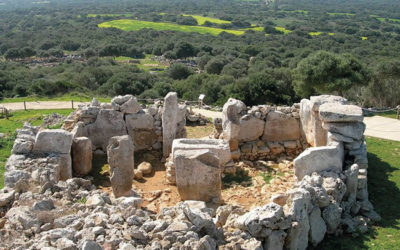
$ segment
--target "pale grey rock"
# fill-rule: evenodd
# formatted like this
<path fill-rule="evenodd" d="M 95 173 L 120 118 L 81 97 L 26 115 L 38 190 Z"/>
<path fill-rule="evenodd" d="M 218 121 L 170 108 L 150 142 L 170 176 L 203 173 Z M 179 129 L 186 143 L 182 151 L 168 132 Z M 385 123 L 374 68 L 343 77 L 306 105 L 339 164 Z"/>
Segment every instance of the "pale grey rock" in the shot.
<path fill-rule="evenodd" d="M 86 200 L 86 205 L 89 206 L 95 207 L 100 206 L 106 205 L 105 204 L 105 202 L 101 195 L 97 194 L 95 194 L 91 196 Z"/>
<path fill-rule="evenodd" d="M 323 210 L 322 215 L 327 227 L 327 233 L 332 234 L 334 234 L 339 225 L 341 220 L 342 208 L 341 208 L 335 203 L 331 203 L 330 205 Z"/>
<path fill-rule="evenodd" d="M 70 132 L 60 129 L 45 129 L 38 132 L 34 146 L 33 151 L 36 153 L 50 153 L 69 154 L 71 150 L 73 136 Z"/>
<path fill-rule="evenodd" d="M 246 109 L 246 105 L 242 102 L 233 98 L 229 98 L 227 102 L 224 104 L 223 109 L 222 128 L 223 126 L 223 139 L 229 142 L 230 150 L 234 151 L 238 149 L 239 142 L 240 126 L 240 117 L 241 117 L 240 113 Z"/>
<path fill-rule="evenodd" d="M 55 209 L 55 207 L 53 201 L 50 199 L 46 199 L 44 200 L 38 201 L 33 204 L 32 209 L 34 211 L 43 211 Z"/>
<path fill-rule="evenodd" d="M 97 107 L 100 106 L 100 102 L 94 97 L 93 97 L 90 105 L 93 106 Z"/>
<path fill-rule="evenodd" d="M 152 173 L 152 165 L 148 162 L 143 162 L 136 168 L 140 171 L 145 175 L 148 175 Z"/>
<path fill-rule="evenodd" d="M 263 141 L 272 142 L 277 142 L 294 140 L 298 140 L 300 137 L 300 126 L 299 121 L 291 116 L 278 111 L 272 111 L 268 113 L 265 125 L 264 132 L 262 137 Z"/>
<path fill-rule="evenodd" d="M 21 180 L 28 180 L 31 176 L 28 172 L 21 170 L 9 170 L 11 171 L 6 171 L 4 174 L 4 185 L 7 187 L 15 187 L 16 183 Z"/>
<path fill-rule="evenodd" d="M 363 114 L 362 110 L 360 107 L 353 105 L 339 105 L 336 103 L 325 103 L 319 107 L 319 115 L 321 119 L 325 122 L 362 122 L 364 117 Z"/>
<path fill-rule="evenodd" d="M 84 127 L 82 133 L 78 136 L 88 137 L 91 141 L 93 150 L 100 149 L 105 152 L 109 143 L 110 137 L 118 136 L 127 135 L 127 131 L 126 126 L 124 119 L 124 115 L 120 112 L 113 110 L 105 109 L 100 110 L 94 123 L 88 125 Z"/>
<path fill-rule="evenodd" d="M 261 241 L 258 241 L 258 240 L 254 238 L 252 238 L 245 240 L 243 243 L 242 248 L 245 249 L 259 250 L 263 250 L 263 246 Z M 216 248 L 212 248 L 210 249 L 214 249 Z"/>
<path fill-rule="evenodd" d="M 139 208 L 142 203 L 142 199 L 139 197 L 121 197 L 117 199 L 117 202 L 121 207 L 126 208 L 130 208 L 134 207 Z"/>
<path fill-rule="evenodd" d="M 115 197 L 128 196 L 131 194 L 132 183 L 133 179 L 134 161 L 134 152 L 133 143 L 129 135 L 122 136 L 112 137 L 107 148 L 108 161 L 110 168 L 111 178 L 110 176 L 111 183 Z"/>
<path fill-rule="evenodd" d="M 243 119 L 246 117 L 242 117 L 241 119 L 240 117 L 240 122 L 239 142 L 243 142 L 252 141 L 258 140 L 262 135 L 264 131 L 264 127 L 265 123 L 264 121 L 257 118 L 251 117 L 247 118 L 249 119 Z"/>
<path fill-rule="evenodd" d="M 154 120 L 152 116 L 148 113 L 140 112 L 139 113 L 131 114 L 126 115 L 125 118 L 128 130 L 128 131 L 141 129 L 148 130 L 153 129 L 154 127 Z"/>
<path fill-rule="evenodd" d="M 74 172 L 76 175 L 81 176 L 89 174 L 92 169 L 92 144 L 89 138 L 85 137 L 78 137 L 73 140 L 72 149 L 72 158 L 73 164 L 72 162 Z"/>
<path fill-rule="evenodd" d="M 121 105 L 120 106 L 120 110 L 122 113 L 129 114 L 133 114 L 139 112 L 142 108 L 140 104 L 137 101 L 136 97 L 133 97 L 133 95 L 130 99 Z"/>
<path fill-rule="evenodd" d="M 346 187 L 347 187 L 345 195 L 346 200 L 353 201 L 355 201 L 357 196 L 358 178 L 359 172 L 359 168 L 357 164 L 353 164 L 348 170 L 344 171 L 344 173 L 346 176 Z"/>
<path fill-rule="evenodd" d="M 310 243 L 314 245 L 312 246 L 317 246 L 324 238 L 327 228 L 326 230 L 326 225 L 324 221 L 321 216 L 321 212 L 320 208 L 316 207 L 315 206 L 309 216 L 310 227 L 309 236 Z"/>
<path fill-rule="evenodd" d="M 254 237 L 264 237 L 268 236 L 272 229 L 278 229 L 278 224 L 281 220 L 284 215 L 283 208 L 279 205 L 274 203 L 270 203 L 262 207 L 257 207 L 253 209 L 249 212 L 239 217 L 236 222 L 239 228 L 248 232 Z"/>
<path fill-rule="evenodd" d="M 324 122 L 322 127 L 332 133 L 339 134 L 345 137 L 350 138 L 354 140 L 361 140 L 363 136 L 366 127 L 364 123 L 362 122 Z"/>
<path fill-rule="evenodd" d="M 209 150 L 191 150 L 187 151 L 183 150 L 174 151 L 174 162 L 176 166 L 176 186 L 177 184 L 179 194 L 182 200 L 199 200 L 208 202 L 211 201 L 218 203 L 221 198 L 221 173 L 219 160 L 213 152 Z"/>
<path fill-rule="evenodd" d="M 94 241 L 90 240 L 86 240 L 82 245 L 82 250 L 102 250 L 102 248 L 99 244 Z"/>
<path fill-rule="evenodd" d="M 342 105 L 347 104 L 347 99 L 344 98 L 340 96 L 328 95 L 322 95 L 318 96 L 312 96 L 310 97 L 310 101 L 311 109 L 314 111 L 318 111 L 321 105 L 325 104 L 326 103 L 332 103 L 336 105 Z"/>
<path fill-rule="evenodd" d="M 40 228 L 41 224 L 40 220 L 32 213 L 31 214 L 30 210 L 28 206 L 20 206 L 18 207 L 13 207 L 6 213 L 5 218 L 12 224 L 21 224 L 24 229 L 31 229 L 32 227 L 39 228 Z"/>
<path fill-rule="evenodd" d="M 226 222 L 228 217 L 234 208 L 233 206 L 229 205 L 222 205 L 224 206 L 219 206 L 216 211 L 215 223 L 217 227 L 222 227 L 224 226 Z"/>
<path fill-rule="evenodd" d="M 178 117 L 178 98 L 176 92 L 169 92 L 164 99 L 164 107 L 162 115 L 163 140 L 163 156 L 168 157 L 171 152 L 172 148 L 172 143 L 175 138 L 177 130 Z"/>
<path fill-rule="evenodd" d="M 1 193 L 0 194 L 0 208 L 3 207 L 7 206 L 12 202 L 13 202 L 15 195 L 15 191 L 13 190 L 9 190 L 3 189 Z"/>
<path fill-rule="evenodd" d="M 71 155 L 69 154 L 59 154 L 58 157 L 59 157 L 58 162 L 59 172 L 60 170 L 59 180 L 64 180 L 64 181 L 69 179 L 72 178 L 72 162 Z"/>
<path fill-rule="evenodd" d="M 286 234 L 283 230 L 274 230 L 268 237 L 265 241 L 264 245 L 264 249 L 278 250 L 282 250 L 284 246 Z"/>
<path fill-rule="evenodd" d="M 344 158 L 344 152 L 343 143 L 333 142 L 330 145 L 322 147 L 314 147 L 308 148 L 302 153 L 294 160 L 294 164 L 295 174 L 298 180 L 301 180 L 305 175 L 309 175 L 314 172 L 318 172 L 326 170 L 338 171 L 342 171 L 343 164 Z"/>
<path fill-rule="evenodd" d="M 185 150 L 183 151 L 198 150 L 207 149 L 214 153 L 218 157 L 220 161 L 220 165 L 223 166 L 231 160 L 231 154 L 229 149 L 229 145 L 226 141 L 219 139 L 174 139 L 172 147 L 172 154 L 174 155 L 176 151 Z"/>
<path fill-rule="evenodd" d="M 287 202 L 284 208 L 286 216 L 291 216 L 293 221 L 292 225 L 288 231 L 288 235 L 285 243 L 286 247 L 290 249 L 306 249 L 308 245 L 308 236 L 310 228 L 309 219 L 308 214 L 312 208 L 311 199 L 311 195 L 307 190 L 299 188 L 300 189 L 291 190 L 287 193 L 288 197 Z"/>
<path fill-rule="evenodd" d="M 14 144 L 11 153 L 14 154 L 30 154 L 33 149 L 34 145 L 34 141 L 26 140 L 17 138 L 14 142 Z"/>
<path fill-rule="evenodd" d="M 78 249 L 76 245 L 72 240 L 65 238 L 61 238 L 56 241 L 56 243 L 57 249 L 64 250 L 71 250 Z"/>

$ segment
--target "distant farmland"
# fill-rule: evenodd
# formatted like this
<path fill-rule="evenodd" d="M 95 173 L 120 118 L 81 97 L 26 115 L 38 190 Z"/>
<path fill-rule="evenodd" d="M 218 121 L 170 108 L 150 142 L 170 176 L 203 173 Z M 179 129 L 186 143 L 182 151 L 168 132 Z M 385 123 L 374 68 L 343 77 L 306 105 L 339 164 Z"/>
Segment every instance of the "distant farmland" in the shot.
<path fill-rule="evenodd" d="M 203 25 L 206 21 L 213 23 L 220 24 L 230 24 L 231 22 L 232 21 L 228 21 L 215 18 L 201 16 L 197 15 L 193 15 L 183 14 L 183 16 L 188 16 L 192 17 L 196 20 L 199 25 Z"/>
<path fill-rule="evenodd" d="M 115 20 L 107 22 L 100 23 L 97 27 L 104 28 L 117 28 L 126 31 L 135 31 L 147 28 L 149 29 L 160 30 L 160 31 L 165 30 L 185 32 L 195 32 L 203 34 L 219 35 L 220 33 L 225 32 L 236 35 L 241 35 L 245 33 L 245 30 L 231 30 L 211 27 L 197 26 L 190 26 L 182 25 L 171 23 L 155 22 L 145 21 L 126 19 L 121 19 L 119 20 Z"/>

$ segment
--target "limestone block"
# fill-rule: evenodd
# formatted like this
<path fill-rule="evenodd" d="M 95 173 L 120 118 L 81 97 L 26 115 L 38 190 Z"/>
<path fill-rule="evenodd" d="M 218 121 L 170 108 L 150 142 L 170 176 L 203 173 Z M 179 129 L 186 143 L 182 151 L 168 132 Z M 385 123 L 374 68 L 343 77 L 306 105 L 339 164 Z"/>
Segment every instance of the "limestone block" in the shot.
<path fill-rule="evenodd" d="M 168 157 L 171 152 L 172 147 L 172 143 L 175 138 L 177 129 L 178 117 L 178 98 L 176 92 L 169 92 L 164 99 L 164 107 L 162 115 L 163 138 L 163 156 Z"/>
<path fill-rule="evenodd" d="M 176 184 L 178 188 L 178 191 L 182 200 L 198 200 L 208 202 L 212 201 L 217 203 L 220 202 L 221 196 L 221 174 L 219 166 L 219 159 L 211 150 L 179 150 L 174 152 L 174 160 L 176 167 Z"/>
<path fill-rule="evenodd" d="M 303 152 L 294 160 L 294 164 L 295 174 L 298 180 L 301 180 L 305 175 L 309 175 L 314 172 L 318 172 L 326 170 L 333 170 L 342 171 L 343 164 L 344 158 L 344 152 L 343 143 L 333 142 L 330 145 L 321 147 L 314 147 L 308 148 Z"/>
<path fill-rule="evenodd" d="M 106 152 L 109 141 L 111 137 L 118 136 L 127 135 L 127 131 L 123 113 L 114 110 L 106 109 L 102 109 L 99 113 L 95 122 L 84 127 L 84 130 L 80 136 L 84 136 L 89 138 L 92 143 L 93 149 L 100 149 Z"/>
<path fill-rule="evenodd" d="M 327 226 L 327 231 L 330 235 L 331 234 L 335 233 L 337 228 L 339 225 L 341 220 L 342 208 L 341 208 L 335 203 L 331 203 L 330 205 L 323 210 L 322 216 Z"/>
<path fill-rule="evenodd" d="M 134 114 L 127 114 L 125 117 L 126 122 L 128 130 L 130 131 L 131 130 L 144 129 L 149 130 L 154 128 L 154 120 L 152 116 L 148 113 L 141 112 Z"/>
<path fill-rule="evenodd" d="M 298 120 L 290 116 L 278 111 L 272 111 L 268 113 L 265 125 L 263 137 L 262 136 L 263 141 L 269 141 L 267 142 L 273 141 L 278 142 L 283 141 L 298 140 L 300 137 L 300 126 Z"/>
<path fill-rule="evenodd" d="M 345 104 L 347 104 L 347 99 L 344 98 L 340 96 L 328 95 L 321 95 L 319 96 L 311 96 L 310 99 L 311 109 L 314 111 L 318 111 L 321 105 L 325 104 L 326 103 Z"/>
<path fill-rule="evenodd" d="M 228 144 L 226 141 L 219 139 L 177 139 L 173 141 L 172 150 L 172 154 L 175 155 L 175 152 L 179 150 L 187 151 L 196 150 L 201 150 L 205 149 L 209 150 L 214 153 L 219 160 L 222 167 L 231 160 L 231 155 Z"/>
<path fill-rule="evenodd" d="M 246 105 L 242 102 L 235 99 L 231 98 L 223 105 L 223 116 L 222 120 L 223 132 L 223 138 L 229 142 L 230 148 L 232 152 L 238 149 L 239 144 L 240 122 L 240 117 L 241 117 L 240 113 L 246 109 Z"/>
<path fill-rule="evenodd" d="M 324 221 L 321 216 L 321 211 L 319 207 L 314 207 L 312 211 L 309 216 L 310 227 L 309 236 L 310 240 L 313 245 L 313 246 L 317 246 L 324 238 L 327 229 Z"/>
<path fill-rule="evenodd" d="M 111 176 L 110 178 L 113 191 L 115 197 L 128 196 L 131 194 L 131 190 L 133 177 L 134 163 L 134 150 L 133 143 L 129 135 L 125 135 L 121 136 L 112 137 L 109 144 L 107 148 L 108 162 L 110 166 L 110 170 Z"/>
<path fill-rule="evenodd" d="M 36 153 L 50 153 L 69 154 L 71 150 L 73 136 L 70 132 L 60 129 L 44 129 L 37 134 L 35 144 L 33 150 Z"/>
<path fill-rule="evenodd" d="M 72 178 L 72 162 L 71 155 L 69 154 L 60 154 L 59 156 L 59 160 L 58 164 L 60 169 L 60 175 L 59 180 L 63 180 L 64 181 L 69 179 Z"/>
<path fill-rule="evenodd" d="M 11 153 L 14 154 L 29 154 L 32 150 L 34 146 L 34 142 L 32 141 L 22 139 L 18 139 L 18 137 L 14 142 L 14 144 Z"/>
<path fill-rule="evenodd" d="M 279 231 L 274 230 L 268 237 L 265 241 L 264 245 L 264 249 L 271 249 L 278 250 L 282 250 L 284 245 L 286 235 L 288 235 L 282 230 L 277 230 Z"/>
<path fill-rule="evenodd" d="M 240 123 L 239 142 L 241 142 L 254 141 L 259 139 L 262 135 L 264 131 L 264 127 L 265 123 L 263 120 L 258 119 L 254 117 L 247 117 L 247 119 L 243 119 L 246 117 L 242 117 L 241 119 L 240 117 Z"/>
<path fill-rule="evenodd" d="M 325 122 L 362 122 L 364 117 L 363 118 L 363 113 L 361 108 L 357 106 L 353 105 L 339 105 L 336 103 L 326 103 L 322 105 L 321 105 L 319 109 L 319 115 L 321 119 Z"/>
<path fill-rule="evenodd" d="M 82 175 L 86 175 L 91 171 L 92 167 L 92 144 L 89 138 L 85 137 L 78 137 L 73 140 L 72 149 L 73 169 L 75 174 L 82 176 Z"/>
<path fill-rule="evenodd" d="M 323 124 L 323 128 L 327 130 L 333 134 L 339 134 L 343 136 L 343 137 L 350 138 L 354 140 L 360 140 L 363 136 L 366 127 L 364 123 L 362 122 L 324 122 Z"/>

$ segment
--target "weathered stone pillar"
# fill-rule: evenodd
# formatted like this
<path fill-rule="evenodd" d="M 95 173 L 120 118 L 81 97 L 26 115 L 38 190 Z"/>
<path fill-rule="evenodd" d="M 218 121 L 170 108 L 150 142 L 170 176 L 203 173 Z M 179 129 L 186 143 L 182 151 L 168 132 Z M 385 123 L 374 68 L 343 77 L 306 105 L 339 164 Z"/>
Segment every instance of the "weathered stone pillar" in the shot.
<path fill-rule="evenodd" d="M 91 170 L 92 168 L 92 144 L 89 138 L 85 137 L 78 137 L 73 140 L 72 148 L 73 168 L 75 174 L 79 176 L 87 175 Z"/>
<path fill-rule="evenodd" d="M 111 138 L 107 147 L 108 161 L 110 168 L 111 177 L 110 178 L 113 191 L 115 197 L 130 196 L 131 192 L 132 182 L 133 178 L 134 162 L 134 148 L 132 140 L 128 134 L 123 136 L 116 136 Z"/>
<path fill-rule="evenodd" d="M 235 99 L 231 98 L 223 105 L 223 116 L 222 120 L 223 132 L 223 139 L 229 142 L 231 152 L 238 149 L 239 144 L 240 122 L 240 114 L 246 107 L 245 103 Z"/>
<path fill-rule="evenodd" d="M 163 138 L 163 155 L 164 157 L 168 157 L 171 152 L 172 147 L 172 143 L 175 138 L 176 134 L 177 126 L 178 104 L 178 100 L 177 93 L 175 92 L 171 92 L 169 93 L 168 93 L 164 100 L 164 107 L 162 115 Z"/>

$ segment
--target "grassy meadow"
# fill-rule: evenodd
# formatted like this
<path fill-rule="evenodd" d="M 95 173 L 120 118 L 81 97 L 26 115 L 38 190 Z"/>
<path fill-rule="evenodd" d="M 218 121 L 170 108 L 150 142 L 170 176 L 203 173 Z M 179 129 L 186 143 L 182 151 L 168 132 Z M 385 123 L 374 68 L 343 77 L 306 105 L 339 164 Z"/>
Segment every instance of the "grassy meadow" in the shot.
<path fill-rule="evenodd" d="M 197 26 L 189 26 L 176 24 L 172 23 L 154 22 L 137 20 L 125 19 L 121 19 L 119 20 L 115 20 L 101 23 L 97 26 L 100 28 L 117 28 L 126 31 L 135 31 L 147 28 L 161 31 L 166 30 L 184 32 L 196 32 L 202 34 L 210 34 L 216 36 L 223 32 L 225 32 L 236 35 L 241 35 L 246 32 L 242 30 L 231 30 L 211 27 Z"/>
<path fill-rule="evenodd" d="M 198 25 L 201 25 L 205 24 L 206 21 L 213 23 L 220 24 L 229 24 L 232 22 L 230 21 L 222 20 L 217 18 L 207 17 L 202 16 L 198 15 L 193 15 L 183 14 L 183 16 L 190 16 L 197 20 Z"/>

